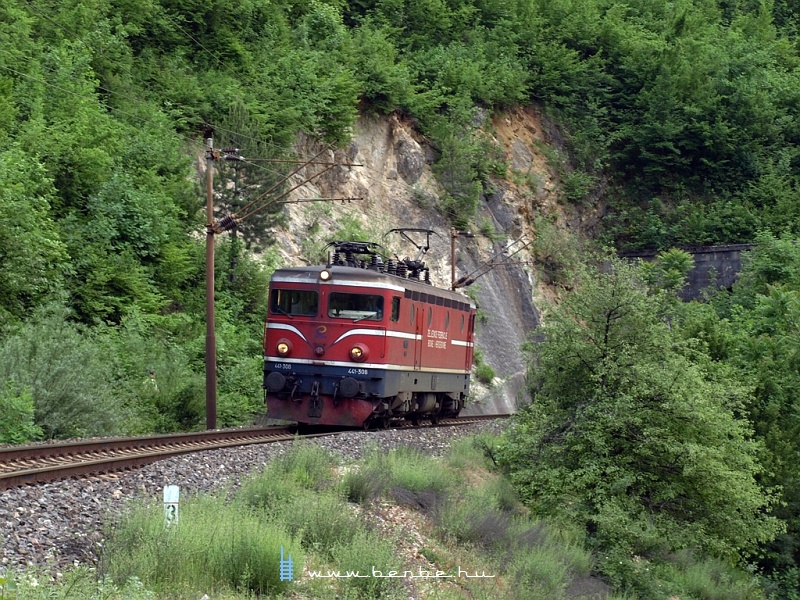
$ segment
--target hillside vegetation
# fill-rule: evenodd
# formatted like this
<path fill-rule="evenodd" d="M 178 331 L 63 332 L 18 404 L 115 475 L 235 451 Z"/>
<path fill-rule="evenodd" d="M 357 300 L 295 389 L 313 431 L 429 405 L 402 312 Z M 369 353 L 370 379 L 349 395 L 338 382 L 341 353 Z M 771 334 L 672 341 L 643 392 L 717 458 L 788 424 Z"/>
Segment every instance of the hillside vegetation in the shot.
<path fill-rule="evenodd" d="M 546 257 L 560 267 L 557 282 L 571 299 L 550 313 L 552 328 L 530 349 L 532 406 L 519 420 L 496 457 L 535 514 L 579 523 L 598 558 L 598 572 L 625 592 L 649 599 L 661 587 L 641 569 L 680 563 L 681 552 L 706 554 L 763 575 L 763 593 L 796 600 L 800 586 L 800 408 L 797 403 L 800 302 L 800 252 L 793 240 L 800 231 L 800 7 L 796 0 L 384 0 L 204 0 L 0 0 L 0 443 L 59 437 L 194 429 L 203 426 L 204 280 L 204 194 L 195 165 L 211 132 L 217 148 L 237 147 L 248 161 L 218 164 L 217 191 L 223 204 L 241 206 L 281 180 L 291 160 L 298 133 L 344 148 L 359 115 L 397 115 L 413 125 L 434 150 L 432 166 L 441 188 L 434 205 L 457 227 L 467 226 L 509 165 L 486 126 L 486 114 L 535 104 L 553 125 L 553 146 L 542 148 L 559 174 L 562 203 L 570 210 L 598 210 L 601 242 L 619 249 L 759 241 L 739 285 L 704 304 L 679 305 L 673 296 L 685 273 L 686 257 L 667 252 L 654 267 L 629 268 L 603 256 L 580 266 L 576 250 Z M 262 410 L 260 344 L 267 276 L 279 260 L 264 232 L 283 218 L 276 205 L 233 235 L 220 236 L 217 253 L 218 426 L 246 423 Z M 264 257 L 256 262 L 246 250 L 258 247 Z M 564 252 L 570 244 L 551 232 Z"/>

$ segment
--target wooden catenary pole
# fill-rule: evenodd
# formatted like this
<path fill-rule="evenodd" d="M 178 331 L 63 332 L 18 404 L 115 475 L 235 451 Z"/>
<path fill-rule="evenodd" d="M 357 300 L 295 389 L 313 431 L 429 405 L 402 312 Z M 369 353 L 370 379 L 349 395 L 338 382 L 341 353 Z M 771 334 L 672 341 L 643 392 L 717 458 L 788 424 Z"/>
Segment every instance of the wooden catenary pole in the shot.
<path fill-rule="evenodd" d="M 209 137 L 206 141 L 207 177 L 207 227 L 206 250 L 206 346 L 205 359 L 206 381 L 206 426 L 209 430 L 216 429 L 216 354 L 214 302 L 215 289 L 214 270 L 214 241 L 213 184 L 213 173 L 215 157 L 213 147 L 213 139 Z"/>

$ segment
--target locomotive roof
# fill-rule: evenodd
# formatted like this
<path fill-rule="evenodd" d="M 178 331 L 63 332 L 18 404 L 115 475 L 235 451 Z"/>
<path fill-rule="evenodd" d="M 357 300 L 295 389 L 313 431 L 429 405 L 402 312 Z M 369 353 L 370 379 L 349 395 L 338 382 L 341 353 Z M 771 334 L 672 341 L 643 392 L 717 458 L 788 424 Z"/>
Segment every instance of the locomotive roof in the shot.
<path fill-rule="evenodd" d="M 452 299 L 469 304 L 471 308 L 475 308 L 473 301 L 468 297 L 453 291 L 431 285 L 415 279 L 411 279 L 373 270 L 346 266 L 317 266 L 289 267 L 275 270 L 270 281 L 275 282 L 333 285 L 340 284 L 358 284 L 393 289 L 397 291 L 411 290 Z M 329 271 L 332 276 L 330 280 L 322 282 L 319 277 L 319 273 L 324 270 Z"/>

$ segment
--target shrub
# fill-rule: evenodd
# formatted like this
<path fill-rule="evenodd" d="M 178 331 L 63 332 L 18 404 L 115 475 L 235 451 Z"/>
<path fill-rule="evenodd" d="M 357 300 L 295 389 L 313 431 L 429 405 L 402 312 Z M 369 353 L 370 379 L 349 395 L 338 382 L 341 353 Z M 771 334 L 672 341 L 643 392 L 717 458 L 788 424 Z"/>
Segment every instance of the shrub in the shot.
<path fill-rule="evenodd" d="M 516 554 L 513 561 L 508 567 L 510 578 L 514 583 L 513 588 L 521 591 L 513 597 L 528 600 L 547 600 L 562 597 L 569 581 L 567 566 L 560 561 L 555 553 L 548 549 L 535 548 L 523 553 Z"/>
<path fill-rule="evenodd" d="M 245 484 L 237 496 L 246 505 L 260 509 L 273 521 L 279 523 L 306 548 L 328 553 L 336 544 L 349 543 L 361 525 L 348 507 L 338 489 L 325 489 L 332 481 L 331 468 L 336 462 L 331 455 L 317 446 L 309 444 L 297 444 L 284 455 L 271 461 L 265 470 Z"/>
<path fill-rule="evenodd" d="M 659 570 L 663 578 L 670 580 L 674 583 L 676 590 L 681 590 L 687 597 L 700 598 L 704 600 L 759 600 L 764 597 L 756 578 L 745 572 L 734 568 L 722 561 L 711 559 L 707 559 L 684 567 L 667 565 Z"/>
<path fill-rule="evenodd" d="M 276 472 L 268 469 L 258 476 L 245 483 L 237 495 L 241 501 L 252 507 L 265 510 L 270 516 L 275 513 L 281 511 L 283 506 L 302 493 L 303 491 L 296 481 L 279 477 Z"/>
<path fill-rule="evenodd" d="M 476 376 L 478 380 L 482 383 L 486 385 L 491 385 L 493 382 L 496 374 L 493 368 L 489 364 L 484 363 L 476 367 Z"/>
<path fill-rule="evenodd" d="M 35 421 L 47 438 L 71 437 L 119 433 L 127 412 L 117 404 L 108 375 L 105 357 L 89 334 L 67 321 L 65 311 L 56 307 L 39 313 L 0 344 L 0 381 L 13 381 L 18 389 L 29 389 L 35 405 Z"/>
<path fill-rule="evenodd" d="M 298 538 L 304 548 L 315 551 L 333 559 L 333 549 L 351 542 L 363 526 L 355 514 L 342 499 L 331 493 L 307 493 L 293 497 L 290 501 L 271 511 L 273 520 L 282 524 L 289 533 Z"/>
<path fill-rule="evenodd" d="M 7 381 L 4 388 L 0 392 L 0 443 L 9 443 L 18 444 L 40 439 L 43 435 L 43 431 L 34 421 L 35 408 L 31 392 L 26 389 L 18 389 L 11 381 Z"/>
<path fill-rule="evenodd" d="M 461 438 L 454 441 L 451 445 L 448 453 L 446 459 L 449 466 L 455 469 L 462 470 L 478 468 L 490 469 L 494 466 L 492 460 L 492 456 L 497 440 L 496 436 L 485 434 Z"/>
<path fill-rule="evenodd" d="M 357 469 L 349 471 L 344 475 L 343 482 L 344 494 L 350 502 L 364 503 L 380 495 L 386 487 L 386 481 L 374 470 Z"/>
<path fill-rule="evenodd" d="M 495 509 L 493 505 L 493 500 L 487 493 L 471 492 L 462 497 L 452 497 L 436 512 L 435 517 L 438 532 L 442 537 L 460 542 L 466 542 L 482 546 L 490 546 L 503 543 L 506 539 L 506 534 L 511 524 L 510 519 Z"/>
<path fill-rule="evenodd" d="M 484 362 L 484 356 L 482 351 L 476 348 L 473 355 L 473 363 L 475 366 L 475 374 L 478 380 L 485 385 L 491 386 L 496 375 L 494 369 L 489 365 Z"/>
<path fill-rule="evenodd" d="M 536 514 L 556 516 L 583 525 L 597 546 L 624 548 L 631 554 L 642 555 L 664 546 L 674 549 L 696 546 L 716 555 L 733 557 L 775 537 L 782 527 L 768 510 L 775 504 L 774 494 L 759 483 L 758 445 L 752 441 L 749 424 L 741 418 L 740 408 L 748 398 L 748 389 L 726 369 L 704 358 L 678 337 L 662 313 L 670 306 L 667 294 L 648 292 L 637 267 L 609 257 L 602 270 L 587 272 L 579 287 L 550 314 L 546 334 L 530 364 L 535 400 L 507 431 L 501 458 L 522 498 Z"/>

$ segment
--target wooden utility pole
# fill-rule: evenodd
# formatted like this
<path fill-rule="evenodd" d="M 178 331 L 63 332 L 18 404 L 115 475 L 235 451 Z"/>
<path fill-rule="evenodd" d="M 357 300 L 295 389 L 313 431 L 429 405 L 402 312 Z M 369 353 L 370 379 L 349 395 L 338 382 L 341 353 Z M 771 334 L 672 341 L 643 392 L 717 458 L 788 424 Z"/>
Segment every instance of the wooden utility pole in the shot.
<path fill-rule="evenodd" d="M 451 290 L 456 290 L 459 286 L 456 281 L 455 274 L 456 263 L 455 256 L 455 241 L 457 237 L 461 237 L 474 238 L 474 234 L 469 231 L 454 229 L 456 228 L 451 228 L 450 242 L 451 258 L 450 262 L 451 264 Z"/>
<path fill-rule="evenodd" d="M 206 381 L 206 426 L 209 430 L 216 429 L 216 352 L 215 329 L 214 301 L 215 291 L 214 217 L 213 208 L 213 175 L 215 155 L 213 148 L 213 138 L 209 137 L 206 141 L 207 178 L 207 222 L 206 255 L 206 354 L 205 359 Z"/>
<path fill-rule="evenodd" d="M 287 176 L 241 209 L 242 215 L 227 215 L 218 222 L 214 220 L 213 187 L 214 161 L 222 159 L 238 161 L 243 160 L 237 148 L 214 150 L 212 136 L 209 131 L 205 140 L 207 167 L 206 179 L 207 189 L 206 288 L 206 354 L 205 359 L 206 381 L 206 426 L 209 430 L 216 429 L 217 405 L 217 371 L 214 309 L 215 293 L 215 233 L 222 233 L 236 228 L 238 223 L 263 210 L 272 203 L 284 204 L 293 202 L 342 201 L 359 200 L 363 198 L 314 198 L 292 201 L 283 199 L 291 192 L 337 166 L 364 166 L 359 164 L 342 164 L 333 162 L 315 163 L 311 160 L 305 161 Z M 306 178 L 299 184 L 258 206 L 256 204 L 277 189 L 278 185 L 288 180 L 302 168 L 311 164 L 321 164 L 325 167 L 316 174 Z M 238 171 L 236 189 L 238 192 Z"/>

